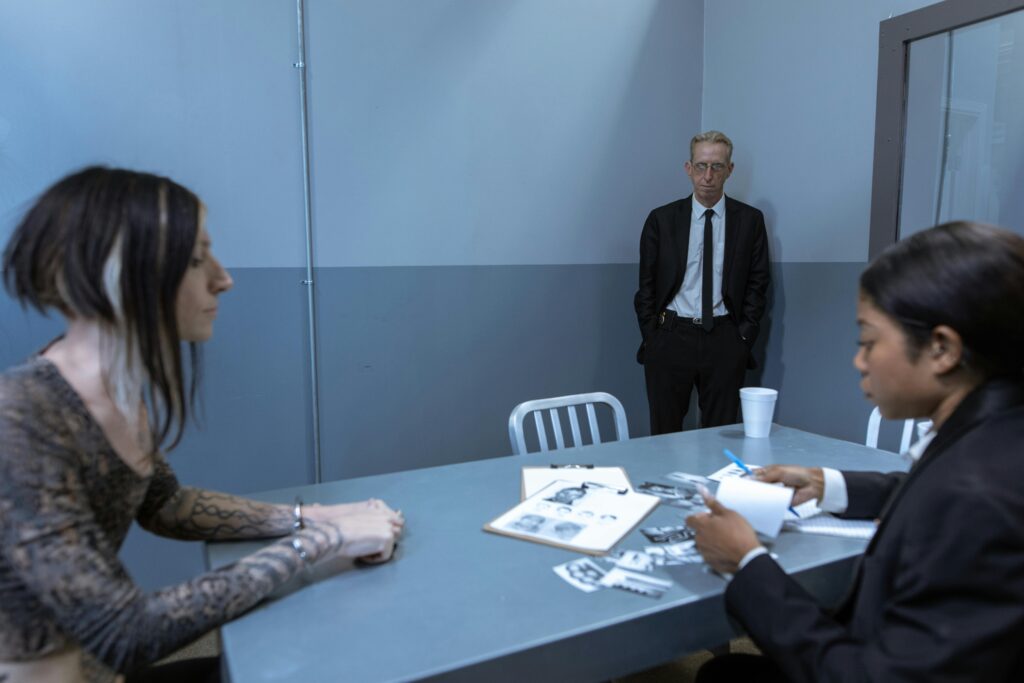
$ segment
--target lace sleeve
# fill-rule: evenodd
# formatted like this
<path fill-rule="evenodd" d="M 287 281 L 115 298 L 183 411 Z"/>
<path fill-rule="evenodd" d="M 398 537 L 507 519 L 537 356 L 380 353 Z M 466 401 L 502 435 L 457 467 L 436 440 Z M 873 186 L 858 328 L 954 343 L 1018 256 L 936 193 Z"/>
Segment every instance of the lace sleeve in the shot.
<path fill-rule="evenodd" d="M 203 574 L 187 582 L 147 595 L 132 582 L 117 556 L 115 542 L 105 533 L 95 519 L 75 454 L 37 426 L 0 415 L 0 553 L 19 589 L 30 593 L 51 614 L 32 615 L 40 620 L 54 620 L 60 629 L 100 661 L 120 673 L 152 662 L 251 608 L 301 569 L 301 560 L 288 539 L 278 541 L 226 567 Z M 334 528 L 319 526 L 300 532 L 312 561 L 339 541 Z M 124 502 L 111 500 L 110 506 Z"/>
<path fill-rule="evenodd" d="M 179 491 L 181 487 L 175 474 L 166 460 L 163 454 L 158 451 L 154 456 L 154 471 L 144 500 L 138 511 L 136 516 L 140 523 L 156 516 L 159 512 Z"/>

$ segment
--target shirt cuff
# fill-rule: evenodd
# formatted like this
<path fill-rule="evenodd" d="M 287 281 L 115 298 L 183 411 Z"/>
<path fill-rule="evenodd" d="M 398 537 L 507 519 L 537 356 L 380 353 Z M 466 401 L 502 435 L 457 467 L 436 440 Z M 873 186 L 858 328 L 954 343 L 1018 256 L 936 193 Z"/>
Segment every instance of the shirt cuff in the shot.
<path fill-rule="evenodd" d="M 738 571 L 741 570 L 754 559 L 759 556 L 768 553 L 768 550 L 763 546 L 758 546 L 750 551 L 742 558 L 738 564 Z"/>
<path fill-rule="evenodd" d="M 828 468 L 822 468 L 824 476 L 824 490 L 819 505 L 823 511 L 831 513 L 844 513 L 848 506 L 848 494 L 845 479 L 839 470 Z"/>

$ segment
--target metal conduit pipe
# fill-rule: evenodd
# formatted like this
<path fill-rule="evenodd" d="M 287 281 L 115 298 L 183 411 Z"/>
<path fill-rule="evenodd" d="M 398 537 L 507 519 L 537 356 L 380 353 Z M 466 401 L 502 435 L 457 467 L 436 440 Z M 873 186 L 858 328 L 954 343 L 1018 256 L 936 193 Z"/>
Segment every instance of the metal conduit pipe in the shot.
<path fill-rule="evenodd" d="M 292 65 L 298 70 L 299 93 L 301 120 L 301 137 L 303 168 L 304 209 L 306 248 L 306 277 L 302 283 L 306 288 L 307 294 L 312 428 L 315 483 L 322 483 L 322 465 L 320 436 L 318 374 L 317 331 L 315 309 L 314 257 L 311 206 L 310 160 L 308 134 L 308 115 L 306 69 L 306 57 L 304 15 L 304 0 L 296 0 L 298 48 L 298 61 Z"/>

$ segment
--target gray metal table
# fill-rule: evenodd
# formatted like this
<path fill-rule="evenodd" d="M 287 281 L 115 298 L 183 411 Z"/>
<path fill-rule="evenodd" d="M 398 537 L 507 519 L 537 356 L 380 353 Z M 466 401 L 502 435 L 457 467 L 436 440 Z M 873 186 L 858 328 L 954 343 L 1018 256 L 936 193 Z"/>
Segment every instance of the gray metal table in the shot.
<path fill-rule="evenodd" d="M 724 581 L 695 565 L 673 568 L 674 585 L 660 600 L 611 589 L 585 595 L 562 581 L 551 568 L 580 555 L 568 551 L 486 533 L 481 527 L 519 501 L 521 467 L 528 464 L 583 463 L 624 466 L 634 484 L 664 480 L 664 474 L 677 470 L 706 475 L 727 464 L 721 450 L 726 446 L 752 464 L 791 463 L 853 469 L 904 470 L 901 459 L 893 454 L 776 425 L 769 439 L 745 439 L 738 425 L 560 451 L 554 454 L 506 457 L 268 492 L 255 498 L 289 503 L 298 492 L 308 502 L 329 503 L 377 496 L 405 513 L 408 525 L 395 560 L 382 566 L 352 569 L 265 604 L 221 629 L 226 669 L 233 683 L 264 681 L 401 681 L 427 679 L 459 681 L 597 681 L 638 671 L 698 649 L 719 645 L 735 635 L 723 608 Z M 864 549 L 864 541 L 783 532 L 773 547 L 783 567 L 823 602 L 835 601 L 845 588 L 854 558 Z M 221 566 L 258 547 L 256 542 L 209 544 L 210 566 Z M 642 525 L 680 524 L 683 514 L 674 508 L 659 506 Z M 617 547 L 641 549 L 648 542 L 636 530 Z"/>

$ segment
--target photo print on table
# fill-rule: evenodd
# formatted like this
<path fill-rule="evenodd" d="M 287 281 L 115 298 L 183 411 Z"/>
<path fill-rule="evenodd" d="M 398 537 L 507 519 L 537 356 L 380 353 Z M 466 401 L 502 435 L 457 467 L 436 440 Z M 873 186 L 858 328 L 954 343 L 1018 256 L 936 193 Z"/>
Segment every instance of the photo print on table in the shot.
<path fill-rule="evenodd" d="M 640 531 L 649 541 L 656 544 L 671 543 L 678 543 L 684 541 L 693 539 L 694 535 L 694 531 L 685 525 L 669 525 L 667 526 L 657 526 L 641 528 Z"/>
<path fill-rule="evenodd" d="M 610 554 L 606 559 L 614 563 L 616 567 L 632 570 L 643 571 L 649 571 L 654 565 L 654 560 L 644 552 L 636 550 L 620 550 Z"/>
<path fill-rule="evenodd" d="M 666 552 L 664 546 L 647 546 L 644 551 L 651 559 L 654 567 L 683 565 L 687 563 L 680 560 Z"/>
<path fill-rule="evenodd" d="M 568 583 L 581 591 L 589 593 L 605 588 L 599 583 L 606 573 L 602 567 L 590 558 L 581 558 L 553 567 L 556 574 Z"/>
<path fill-rule="evenodd" d="M 681 564 L 700 564 L 704 563 L 704 559 L 697 548 L 694 540 L 689 540 L 673 544 L 668 544 L 661 546 L 667 554 L 676 560 Z"/>
<path fill-rule="evenodd" d="M 509 523 L 510 530 L 516 531 L 560 542 L 569 541 L 579 534 L 586 526 L 576 522 L 549 518 L 535 514 L 525 514 Z"/>
<path fill-rule="evenodd" d="M 677 471 L 670 473 L 666 476 L 676 482 L 676 490 L 683 504 L 676 505 L 676 507 L 686 507 L 690 509 L 688 514 L 698 511 L 703 511 L 707 509 L 701 492 L 702 488 L 707 489 L 711 481 L 705 477 Z"/>
<path fill-rule="evenodd" d="M 675 471 L 667 474 L 665 477 L 674 481 L 694 487 L 701 485 L 709 488 L 711 480 L 707 477 L 700 475 L 696 475 L 679 471 Z"/>
<path fill-rule="evenodd" d="M 707 510 L 703 498 L 695 484 L 685 484 L 675 485 L 652 482 L 645 482 L 635 489 L 640 492 L 658 496 L 663 504 L 682 509 L 687 514 Z"/>
<path fill-rule="evenodd" d="M 660 598 L 672 585 L 671 581 L 656 578 L 652 576 L 631 571 L 616 567 L 610 570 L 601 580 L 601 585 L 639 594 L 654 598 Z"/>

